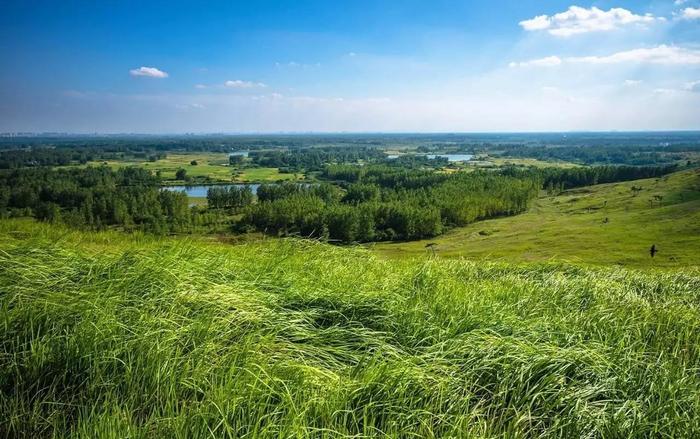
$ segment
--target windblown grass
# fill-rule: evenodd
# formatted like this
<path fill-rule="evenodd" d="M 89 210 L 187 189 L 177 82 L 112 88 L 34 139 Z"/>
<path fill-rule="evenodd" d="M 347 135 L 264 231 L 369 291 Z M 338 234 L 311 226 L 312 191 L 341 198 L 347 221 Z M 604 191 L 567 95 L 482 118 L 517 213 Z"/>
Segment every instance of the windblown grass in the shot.
<path fill-rule="evenodd" d="M 0 226 L 0 437 L 203 437 L 465 437 L 469 438 L 628 437 L 700 438 L 700 274 L 696 271 L 644 272 L 550 264 L 523 266 L 453 260 L 385 261 L 364 250 L 341 248 L 306 241 L 280 240 L 233 246 L 184 240 L 70 232 L 56 227 L 14 221 Z"/>

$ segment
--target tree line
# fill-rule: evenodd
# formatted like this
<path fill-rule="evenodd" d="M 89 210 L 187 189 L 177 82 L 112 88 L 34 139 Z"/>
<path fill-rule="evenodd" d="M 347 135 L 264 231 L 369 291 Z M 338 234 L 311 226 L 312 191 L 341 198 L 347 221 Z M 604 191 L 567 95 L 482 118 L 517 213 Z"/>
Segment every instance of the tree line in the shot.
<path fill-rule="evenodd" d="M 594 146 L 535 146 L 522 145 L 501 148 L 498 154 L 503 157 L 532 158 L 547 161 L 557 160 L 590 165 L 605 165 L 620 164 L 636 166 L 649 166 L 666 164 L 684 160 L 688 152 L 700 152 L 700 145 L 670 145 L 666 146 L 654 145 L 616 145 Z"/>
<path fill-rule="evenodd" d="M 562 190 L 585 186 L 660 177 L 676 171 L 680 168 L 676 165 L 656 166 L 606 166 L 599 166 L 564 168 L 519 169 L 512 166 L 503 170 L 503 174 L 519 177 L 530 175 L 535 175 L 540 178 L 544 189 L 558 188 Z"/>
<path fill-rule="evenodd" d="M 383 151 L 375 147 L 355 146 L 343 147 L 345 148 L 329 147 L 297 148 L 286 150 L 250 151 L 249 158 L 254 164 L 264 167 L 274 167 L 289 171 L 308 170 L 320 170 L 329 163 L 357 163 L 362 161 L 369 162 L 384 159 L 385 155 Z"/>
<path fill-rule="evenodd" d="M 5 150 L 0 153 L 0 169 L 15 169 L 29 167 L 64 166 L 74 164 L 85 164 L 91 161 L 106 160 L 119 160 L 130 157 L 141 159 L 147 159 L 153 161 L 167 157 L 165 153 L 153 151 L 148 152 L 144 151 L 122 151 L 118 152 L 95 148 L 80 148 L 76 147 L 66 148 L 40 148 L 32 148 Z"/>
<path fill-rule="evenodd" d="M 333 184 L 303 185 L 288 183 L 269 188 L 264 185 L 258 189 L 258 203 L 247 207 L 237 226 L 274 234 L 288 236 L 292 235 L 333 240 L 345 243 L 396 240 L 411 240 L 431 237 L 441 234 L 449 227 L 462 226 L 478 220 L 523 212 L 537 195 L 541 184 L 538 178 L 519 178 L 488 172 L 462 173 L 450 175 L 422 171 L 398 170 L 387 166 L 365 167 L 337 167 L 328 167 L 324 175 L 336 179 L 345 178 L 345 184 Z"/>
<path fill-rule="evenodd" d="M 233 209 L 245 207 L 253 203 L 254 195 L 251 187 L 247 185 L 241 186 L 219 187 L 209 188 L 207 192 L 207 204 L 210 208 L 217 209 Z"/>
<path fill-rule="evenodd" d="M 64 223 L 81 228 L 103 228 L 109 226 L 120 226 L 127 230 L 142 230 L 157 233 L 188 230 L 193 222 L 193 214 L 190 210 L 187 197 L 184 193 L 161 190 L 157 178 L 145 170 L 133 167 L 115 170 L 103 166 L 80 169 L 33 168 L 0 172 L 0 213 L 4 216 L 31 216 L 41 220 Z"/>

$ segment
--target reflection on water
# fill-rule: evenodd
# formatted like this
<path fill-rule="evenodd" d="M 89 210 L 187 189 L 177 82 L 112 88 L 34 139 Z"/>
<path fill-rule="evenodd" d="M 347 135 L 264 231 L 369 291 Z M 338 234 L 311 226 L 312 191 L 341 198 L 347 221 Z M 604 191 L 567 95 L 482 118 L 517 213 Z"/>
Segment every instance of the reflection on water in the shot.
<path fill-rule="evenodd" d="M 194 197 L 199 198 L 207 196 L 207 192 L 209 188 L 227 188 L 234 187 L 249 186 L 254 194 L 256 194 L 260 184 L 231 184 L 227 185 L 203 185 L 181 186 L 167 186 L 162 188 L 163 190 L 176 191 L 184 191 L 188 197 Z"/>

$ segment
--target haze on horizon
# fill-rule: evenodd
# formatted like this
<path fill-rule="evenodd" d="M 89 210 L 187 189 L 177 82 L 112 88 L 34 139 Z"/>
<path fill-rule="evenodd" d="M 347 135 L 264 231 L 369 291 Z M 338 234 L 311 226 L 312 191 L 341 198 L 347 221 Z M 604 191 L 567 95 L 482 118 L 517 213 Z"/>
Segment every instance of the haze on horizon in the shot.
<path fill-rule="evenodd" d="M 341 7 L 329 1 L 213 1 L 205 7 L 190 1 L 152 2 L 0 1 L 0 132 L 155 133 L 269 132 L 477 132 L 698 130 L 700 119 L 700 0 L 628 1 L 502 1 L 497 8 L 487 1 L 355 1 Z"/>

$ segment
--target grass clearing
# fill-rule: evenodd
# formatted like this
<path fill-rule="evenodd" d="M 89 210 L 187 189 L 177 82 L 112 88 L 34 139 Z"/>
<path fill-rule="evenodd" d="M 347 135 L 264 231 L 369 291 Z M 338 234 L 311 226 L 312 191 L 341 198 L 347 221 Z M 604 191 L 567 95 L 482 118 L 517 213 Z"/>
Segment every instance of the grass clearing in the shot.
<path fill-rule="evenodd" d="M 640 272 L 618 268 L 586 268 L 557 264 L 514 265 L 434 258 L 423 260 L 386 260 L 362 249 L 340 248 L 314 242 L 274 239 L 239 245 L 103 232 L 86 233 L 28 221 L 0 221 L 0 435 L 14 437 L 382 437 L 552 438 L 557 437 L 699 437 L 700 425 L 700 272 L 694 270 Z"/>
<path fill-rule="evenodd" d="M 304 179 L 305 175 L 302 173 L 296 174 L 280 173 L 278 168 L 245 168 L 240 170 L 241 174 L 236 179 L 237 181 L 256 182 L 269 182 L 282 181 L 299 180 Z"/>
<path fill-rule="evenodd" d="M 282 180 L 304 179 L 304 175 L 284 174 L 279 172 L 279 168 L 237 168 L 228 166 L 228 153 L 168 153 L 167 157 L 153 162 L 146 159 L 133 159 L 98 161 L 90 162 L 85 165 L 69 165 L 73 166 L 97 166 L 106 165 L 113 169 L 124 167 L 135 166 L 161 173 L 162 178 L 171 182 L 175 182 L 175 175 L 178 169 L 186 169 L 188 177 L 199 178 L 207 178 L 213 182 L 227 183 L 238 182 L 248 183 L 271 182 Z M 191 161 L 196 161 L 198 165 L 192 165 Z"/>
<path fill-rule="evenodd" d="M 528 158 L 498 157 L 487 156 L 482 159 L 477 157 L 475 160 L 482 163 L 493 166 L 519 166 L 543 168 L 548 168 L 553 167 L 569 169 L 570 168 L 580 167 L 580 165 L 570 162 L 553 160 L 549 161 L 545 161 L 536 159 Z"/>
<path fill-rule="evenodd" d="M 516 216 L 482 221 L 452 231 L 430 240 L 401 243 L 380 243 L 371 247 L 379 253 L 390 258 L 423 257 L 433 252 L 425 246 L 433 242 L 436 254 L 443 257 L 464 257 L 477 260 L 494 259 L 525 262 L 555 260 L 601 265 L 611 264 L 638 267 L 680 267 L 700 264 L 700 173 L 697 169 L 675 173 L 661 178 L 600 185 L 569 190 L 559 196 L 540 198 L 527 213 Z M 661 252 L 653 259 L 649 255 L 649 248 L 655 243 Z"/>

